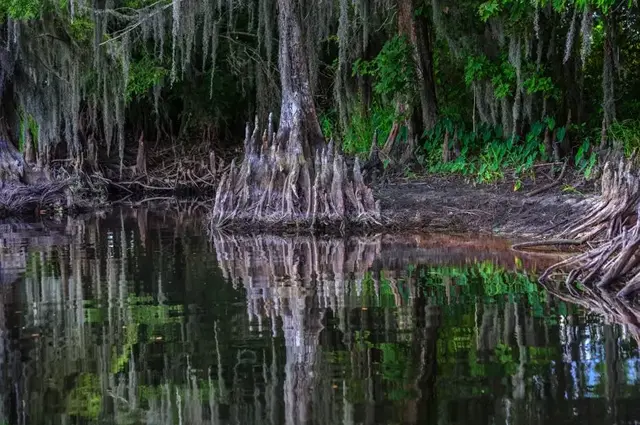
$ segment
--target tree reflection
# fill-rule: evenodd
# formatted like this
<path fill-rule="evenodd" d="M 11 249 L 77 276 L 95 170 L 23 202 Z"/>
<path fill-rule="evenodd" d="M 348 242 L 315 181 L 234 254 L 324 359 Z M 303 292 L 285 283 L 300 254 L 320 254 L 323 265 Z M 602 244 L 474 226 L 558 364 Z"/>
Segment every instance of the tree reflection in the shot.
<path fill-rule="evenodd" d="M 515 258 L 492 239 L 479 242 L 456 236 L 342 238 L 215 235 L 212 244 L 197 225 L 141 209 L 107 217 L 61 222 L 48 230 L 10 226 L 3 235 L 1 252 L 0 323 L 0 423 L 23 424 L 101 423 L 132 424 L 367 424 L 382 423 L 497 424 L 528 423 L 551 424 L 580 418 L 585 423 L 631 423 L 640 416 L 637 400 L 640 371 L 633 326 L 607 324 L 601 317 L 553 297 L 536 284 L 535 270 L 546 265 L 531 258 Z"/>

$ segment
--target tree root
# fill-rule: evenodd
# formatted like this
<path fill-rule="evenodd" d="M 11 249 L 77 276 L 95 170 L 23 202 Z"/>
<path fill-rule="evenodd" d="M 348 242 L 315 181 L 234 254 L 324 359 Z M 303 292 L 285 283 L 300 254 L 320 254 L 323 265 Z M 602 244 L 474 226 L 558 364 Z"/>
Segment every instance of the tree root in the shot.
<path fill-rule="evenodd" d="M 511 249 L 516 250 L 523 251 L 522 248 L 528 248 L 546 246 L 576 245 L 574 246 L 584 245 L 584 241 L 580 240 L 570 239 L 551 239 L 553 240 L 537 241 L 523 242 L 512 245 Z"/>
<path fill-rule="evenodd" d="M 591 244 L 591 249 L 556 264 L 546 270 L 540 278 L 540 282 L 545 284 L 564 276 L 565 286 L 571 292 L 577 283 L 582 287 L 614 293 L 619 297 L 627 298 L 635 296 L 640 290 L 640 222 L 640 172 L 634 168 L 633 160 L 618 159 L 615 163 L 607 162 L 604 167 L 601 179 L 602 194 L 583 217 L 579 217 L 562 231 L 560 236 L 568 237 L 581 242 Z M 547 241 L 533 244 L 547 244 Z"/>
<path fill-rule="evenodd" d="M 123 190 L 129 192 L 133 189 L 142 192 L 169 192 L 192 191 L 201 194 L 214 192 L 220 181 L 222 174 L 228 170 L 229 164 L 206 146 L 201 144 L 196 148 L 189 150 L 181 146 L 175 146 L 169 149 L 151 151 L 147 149 L 141 136 L 139 141 L 135 166 L 125 166 L 121 175 L 119 168 L 116 164 L 102 164 L 100 176 L 115 190 Z"/>
<path fill-rule="evenodd" d="M 42 211 L 57 212 L 75 210 L 85 210 L 96 206 L 100 201 L 100 193 L 104 188 L 95 187 L 94 183 L 88 182 L 81 175 L 73 178 L 57 179 L 52 181 L 29 184 L 5 184 L 0 190 L 0 216 L 26 214 L 34 213 L 38 216 Z"/>
<path fill-rule="evenodd" d="M 584 216 L 579 217 L 561 232 L 560 236 L 564 237 L 588 240 L 593 240 L 603 237 L 609 239 L 613 238 L 622 231 L 623 226 L 628 225 L 628 219 L 636 217 L 636 209 L 640 200 L 640 176 L 632 170 L 632 160 L 627 161 L 620 159 L 617 163 L 607 162 L 603 169 L 601 180 L 601 196 Z"/>
<path fill-rule="evenodd" d="M 246 129 L 244 158 L 239 166 L 233 160 L 228 171 L 223 174 L 217 189 L 213 208 L 210 218 L 211 229 L 235 225 L 246 226 L 252 223 L 269 226 L 306 225 L 315 228 L 338 223 L 343 227 L 348 221 L 363 224 L 380 224 L 380 203 L 374 200 L 372 190 L 364 184 L 359 162 L 357 158 L 350 177 L 343 157 L 336 151 L 332 142 L 318 150 L 313 158 L 306 157 L 304 126 L 300 116 L 294 117 L 294 124 L 285 139 L 274 136 L 272 118 L 270 114 L 268 128 L 260 139 L 257 117 L 252 131 L 248 123 Z"/>
<path fill-rule="evenodd" d="M 562 168 L 561 172 L 557 179 L 550 183 L 544 186 L 534 190 L 530 192 L 525 196 L 532 197 L 540 194 L 556 187 L 560 185 L 565 174 L 567 166 L 567 161 L 565 161 Z"/>

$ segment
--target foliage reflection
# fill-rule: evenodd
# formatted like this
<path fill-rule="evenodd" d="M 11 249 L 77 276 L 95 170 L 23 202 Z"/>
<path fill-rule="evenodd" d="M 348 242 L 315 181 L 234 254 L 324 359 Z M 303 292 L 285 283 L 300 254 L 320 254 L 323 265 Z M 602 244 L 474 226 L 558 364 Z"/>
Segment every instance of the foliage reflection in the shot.
<path fill-rule="evenodd" d="M 99 423 L 135 424 L 282 424 L 327 423 L 353 424 L 398 423 L 483 424 L 583 422 L 590 423 L 631 423 L 640 416 L 637 400 L 640 367 L 634 335 L 623 325 L 605 323 L 601 317 L 550 296 L 535 281 L 536 261 L 495 250 L 454 237 L 403 238 L 378 237 L 338 239 L 314 237 L 281 238 L 272 236 L 238 237 L 216 234 L 212 242 L 190 220 L 166 219 L 140 209 L 101 219 L 74 221 L 45 230 L 25 225 L 4 225 L 0 257 L 2 285 L 0 407 L 0 423 L 23 424 Z"/>

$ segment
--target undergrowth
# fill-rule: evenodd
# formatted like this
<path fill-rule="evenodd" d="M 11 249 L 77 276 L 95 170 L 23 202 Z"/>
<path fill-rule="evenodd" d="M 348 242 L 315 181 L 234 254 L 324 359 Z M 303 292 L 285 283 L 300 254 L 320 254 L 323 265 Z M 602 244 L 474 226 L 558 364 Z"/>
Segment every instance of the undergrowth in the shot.
<path fill-rule="evenodd" d="M 320 115 L 320 123 L 324 136 L 328 139 L 341 140 L 341 145 L 344 152 L 350 155 L 364 155 L 369 152 L 374 135 L 377 131 L 379 146 L 385 143 L 393 124 L 395 116 L 393 110 L 382 106 L 378 104 L 374 104 L 366 113 L 360 108 L 354 111 L 350 118 L 349 126 L 343 134 L 339 134 L 339 130 L 335 118 L 335 112 L 331 111 Z"/>
<path fill-rule="evenodd" d="M 554 162 L 554 156 L 545 142 L 546 133 L 559 148 L 561 161 L 568 160 L 570 165 L 587 179 L 593 177 L 598 162 L 597 149 L 601 137 L 598 123 L 573 125 L 568 128 L 557 125 L 555 119 L 547 117 L 530 125 L 524 136 L 505 137 L 501 126 L 481 125 L 473 131 L 465 117 L 460 114 L 461 108 L 451 106 L 440 109 L 441 118 L 433 128 L 423 134 L 415 153 L 418 164 L 428 173 L 461 175 L 480 183 L 493 183 L 509 179 L 514 181 L 514 190 L 520 190 L 524 180 L 536 178 L 536 165 Z M 336 110 L 331 110 L 321 115 L 320 120 L 325 137 L 340 141 L 344 153 L 366 157 L 375 134 L 381 147 L 385 142 L 394 122 L 403 122 L 405 117 L 397 116 L 395 105 L 401 99 L 410 103 L 417 100 L 411 96 L 416 81 L 411 64 L 411 48 L 404 37 L 398 36 L 387 41 L 377 56 L 370 61 L 358 60 L 353 64 L 353 76 L 370 77 L 373 84 L 373 100 L 370 107 L 363 109 L 361 99 L 349 108 L 349 121 L 346 129 L 339 129 Z M 478 73 L 493 74 L 501 98 L 509 93 L 515 74 L 506 61 L 498 68 L 488 68 L 486 63 L 471 58 L 464 73 L 467 85 L 476 78 Z M 607 136 L 617 148 L 623 150 L 627 156 L 640 148 L 640 119 L 612 123 Z M 550 79 L 533 73 L 525 82 L 528 92 L 554 96 L 555 89 Z M 448 137 L 451 161 L 443 161 L 443 142 Z M 396 143 L 406 143 L 407 133 L 405 126 L 398 133 Z M 405 172 L 409 178 L 414 173 L 407 165 Z M 562 164 L 554 164 L 558 170 Z"/>
<path fill-rule="evenodd" d="M 467 129 L 461 124 L 449 119 L 443 119 L 431 130 L 425 133 L 422 150 L 417 154 L 419 162 L 431 173 L 464 175 L 472 178 L 479 183 L 493 183 L 509 177 L 514 177 L 514 190 L 518 190 L 526 177 L 535 178 L 534 167 L 538 163 L 551 161 L 551 152 L 547 152 L 544 141 L 545 131 L 555 131 L 557 141 L 561 144 L 566 134 L 565 128 L 556 128 L 553 120 L 534 123 L 524 138 L 512 137 L 504 139 L 501 128 L 483 125 L 476 132 Z M 450 150 L 457 148 L 455 159 L 448 162 L 442 161 L 443 141 L 448 132 Z M 586 150 L 582 149 L 580 153 L 580 162 L 585 159 Z"/>
<path fill-rule="evenodd" d="M 466 128 L 460 121 L 446 118 L 440 120 L 433 129 L 423 134 L 422 141 L 415 152 L 417 161 L 428 174 L 453 174 L 465 176 L 478 183 L 495 183 L 509 178 L 514 180 L 514 190 L 519 190 L 524 179 L 535 179 L 535 165 L 542 163 L 548 163 L 553 161 L 551 152 L 547 152 L 544 141 L 545 131 L 554 132 L 557 142 L 562 144 L 567 133 L 565 127 L 556 127 L 554 121 L 550 119 L 533 124 L 525 137 L 504 138 L 500 126 L 482 125 L 475 132 Z M 334 113 L 326 113 L 321 116 L 321 126 L 326 137 L 342 140 L 342 147 L 345 153 L 364 157 L 368 154 L 375 132 L 377 132 L 379 145 L 383 145 L 393 124 L 395 116 L 393 110 L 375 104 L 366 116 L 360 111 L 351 115 L 350 126 L 340 135 Z M 587 179 L 591 178 L 597 165 L 597 154 L 594 147 L 601 136 L 594 131 L 589 134 L 581 128 L 571 128 L 573 133 L 578 135 L 583 142 L 564 153 L 571 166 Z M 610 136 L 619 142 L 627 155 L 640 147 L 640 123 L 617 123 L 611 128 Z M 453 159 L 448 162 L 443 162 L 443 142 L 448 132 L 450 150 L 456 153 Z M 400 131 L 397 138 L 406 139 L 406 132 Z"/>
<path fill-rule="evenodd" d="M 525 178 L 535 179 L 535 164 L 550 162 L 554 159 L 552 153 L 548 152 L 544 142 L 545 132 L 553 133 L 558 144 L 562 145 L 567 134 L 566 127 L 556 127 L 554 119 L 534 123 L 527 134 L 523 137 L 504 138 L 500 127 L 482 126 L 475 132 L 466 130 L 464 126 L 444 118 L 431 130 L 425 133 L 422 149 L 417 154 L 418 160 L 428 172 L 442 174 L 457 174 L 467 176 L 479 183 L 493 183 L 509 177 L 514 179 L 514 190 L 519 190 Z M 597 154 L 594 148 L 596 137 L 592 135 L 580 134 L 582 142 L 577 148 L 564 153 L 564 157 L 587 179 L 591 178 L 597 164 Z M 457 146 L 458 151 L 454 160 L 444 163 L 442 159 L 443 141 L 447 131 L 449 135 L 449 149 L 453 150 Z M 640 147 L 640 137 L 625 144 L 625 150 L 635 142 Z M 573 132 L 579 134 L 581 129 L 571 128 Z"/>

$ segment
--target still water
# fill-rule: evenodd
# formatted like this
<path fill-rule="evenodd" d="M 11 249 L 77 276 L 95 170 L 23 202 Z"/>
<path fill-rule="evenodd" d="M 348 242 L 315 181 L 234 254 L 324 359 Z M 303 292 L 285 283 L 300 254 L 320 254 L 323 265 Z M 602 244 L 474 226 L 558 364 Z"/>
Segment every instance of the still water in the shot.
<path fill-rule="evenodd" d="M 549 260 L 526 258 L 508 251 L 501 240 L 436 235 L 354 238 L 249 236 L 217 235 L 211 241 L 193 216 L 167 215 L 157 210 L 131 209 L 104 216 L 58 223 L 0 224 L 0 424 L 464 424 L 623 424 L 640 422 L 640 359 L 634 330 L 549 295 L 536 284 L 536 276 Z"/>

